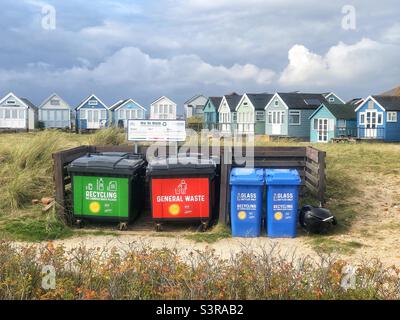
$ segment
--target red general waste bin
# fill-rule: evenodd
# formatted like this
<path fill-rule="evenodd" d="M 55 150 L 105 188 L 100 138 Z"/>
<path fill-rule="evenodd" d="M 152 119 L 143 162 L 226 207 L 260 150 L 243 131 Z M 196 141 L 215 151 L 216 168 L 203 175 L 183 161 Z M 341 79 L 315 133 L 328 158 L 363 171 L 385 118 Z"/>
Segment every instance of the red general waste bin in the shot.
<path fill-rule="evenodd" d="M 150 184 L 151 204 L 152 217 L 155 223 L 156 230 L 161 232 L 161 226 L 163 222 L 180 221 L 187 221 L 200 222 L 199 230 L 203 231 L 207 228 L 214 216 L 216 207 L 215 187 L 216 175 L 216 163 L 213 159 L 202 160 L 197 157 L 187 157 L 183 158 L 172 157 L 168 158 L 156 158 L 149 161 L 147 172 Z"/>

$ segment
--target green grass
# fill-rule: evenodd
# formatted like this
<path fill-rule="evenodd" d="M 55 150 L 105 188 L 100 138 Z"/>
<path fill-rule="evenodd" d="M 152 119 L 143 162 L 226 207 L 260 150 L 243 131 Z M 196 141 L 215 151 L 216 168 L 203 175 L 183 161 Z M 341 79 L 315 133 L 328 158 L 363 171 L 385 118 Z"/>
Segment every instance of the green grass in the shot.
<path fill-rule="evenodd" d="M 48 221 L 34 217 L 23 217 L 21 218 L 16 218 L 7 220 L 0 225 L 0 231 L 6 239 L 23 241 L 36 242 L 68 238 L 74 235 L 74 232 L 62 222 L 55 220 Z"/>
<path fill-rule="evenodd" d="M 196 242 L 214 243 L 222 239 L 229 238 L 231 237 L 231 233 L 230 229 L 226 226 L 221 224 L 218 224 L 210 230 L 205 232 L 199 232 L 191 234 L 185 236 L 185 238 Z"/>
<path fill-rule="evenodd" d="M 355 253 L 356 249 L 363 247 L 363 244 L 356 241 L 341 241 L 333 239 L 329 237 L 323 236 L 317 235 L 319 236 L 313 236 L 310 238 L 310 242 L 316 251 L 321 253 L 332 254 L 332 253 L 350 255 Z"/>
<path fill-rule="evenodd" d="M 112 236 L 117 237 L 121 235 L 116 232 L 103 230 L 94 230 L 88 229 L 90 230 L 74 230 L 74 236 Z"/>

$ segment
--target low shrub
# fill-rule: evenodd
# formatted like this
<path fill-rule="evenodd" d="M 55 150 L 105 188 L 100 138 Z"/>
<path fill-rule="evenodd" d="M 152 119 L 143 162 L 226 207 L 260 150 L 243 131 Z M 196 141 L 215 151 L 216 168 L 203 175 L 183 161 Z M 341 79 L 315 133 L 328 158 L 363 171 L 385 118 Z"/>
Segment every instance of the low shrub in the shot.
<path fill-rule="evenodd" d="M 78 247 L 70 250 L 49 243 L 46 247 L 22 246 L 18 247 L 7 242 L 0 242 L 0 299 L 235 299 L 400 299 L 399 267 L 384 268 L 379 261 L 371 261 L 357 265 L 354 284 L 350 279 L 350 286 L 343 286 L 345 261 L 323 258 L 318 262 L 302 258 L 290 260 L 270 252 L 277 249 L 254 251 L 243 251 L 227 259 L 223 259 L 210 250 L 206 251 L 194 251 L 184 255 L 175 250 L 165 249 L 155 249 L 145 246 L 131 247 L 127 250 L 107 249 Z M 42 287 L 43 266 L 54 266 L 56 283 L 54 288 L 47 290 Z"/>

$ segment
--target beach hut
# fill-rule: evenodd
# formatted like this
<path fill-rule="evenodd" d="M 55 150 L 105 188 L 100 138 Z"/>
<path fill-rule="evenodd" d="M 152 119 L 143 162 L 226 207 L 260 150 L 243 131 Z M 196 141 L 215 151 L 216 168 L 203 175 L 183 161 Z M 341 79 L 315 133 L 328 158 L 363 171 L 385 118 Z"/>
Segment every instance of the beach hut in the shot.
<path fill-rule="evenodd" d="M 10 92 L 5 97 L 0 100 L 0 130 L 20 130 L 24 131 L 33 130 L 37 128 L 38 120 L 38 108 L 29 100 L 25 98 L 21 98 L 17 97 L 14 93 Z"/>

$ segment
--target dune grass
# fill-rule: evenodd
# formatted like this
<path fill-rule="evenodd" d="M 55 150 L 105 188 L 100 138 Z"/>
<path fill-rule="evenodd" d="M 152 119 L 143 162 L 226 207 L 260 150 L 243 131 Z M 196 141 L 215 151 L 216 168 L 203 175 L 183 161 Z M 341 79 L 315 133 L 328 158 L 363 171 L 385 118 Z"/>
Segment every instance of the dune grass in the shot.
<path fill-rule="evenodd" d="M 84 144 L 96 144 L 100 145 L 125 143 L 125 133 L 116 127 L 97 131 L 95 134 L 75 134 L 48 130 L 32 133 L 2 134 L 0 141 L 0 216 L 17 218 L 27 216 L 34 220 L 44 221 L 40 215 L 35 213 L 35 209 L 31 205 L 31 199 L 52 196 L 54 192 L 52 165 L 52 153 Z M 339 221 L 339 226 L 334 233 L 348 233 L 356 218 L 374 208 L 374 200 L 365 196 L 365 186 L 375 186 L 379 191 L 379 181 L 390 178 L 400 173 L 399 159 L 400 155 L 400 144 L 366 143 L 359 144 L 314 144 L 314 146 L 327 152 L 327 205 L 337 217 Z M 215 242 L 228 235 L 226 230 L 214 229 L 203 234 L 194 234 L 190 237 L 195 241 Z M 268 137 L 256 137 L 254 145 L 278 145 L 287 146 L 298 145 L 305 146 L 311 144 L 288 139 L 283 139 L 276 141 L 270 141 Z M 302 203 L 316 203 L 314 198 L 303 199 Z M 16 233 L 12 236 L 17 239 L 25 237 Z M 2 232 L 9 232 L 10 228 L 2 228 Z M 28 230 L 25 225 L 20 230 Z M 13 221 L 14 225 L 22 221 Z"/>
<path fill-rule="evenodd" d="M 115 127 L 112 127 L 108 128 L 96 131 L 94 134 L 90 135 L 88 141 L 90 145 L 118 145 L 122 144 L 126 142 L 126 133 L 124 129 L 122 129 Z"/>
<path fill-rule="evenodd" d="M 75 136 L 73 135 L 56 131 L 44 131 L 33 134 L 24 134 L 16 138 L 8 134 L 3 135 L 3 141 L 0 147 L 0 209 L 2 213 L 6 213 L 15 210 L 28 206 L 33 198 L 39 198 L 45 196 L 51 196 L 54 194 L 53 175 L 53 165 L 52 154 L 57 151 L 79 145 L 80 141 L 69 138 Z"/>

